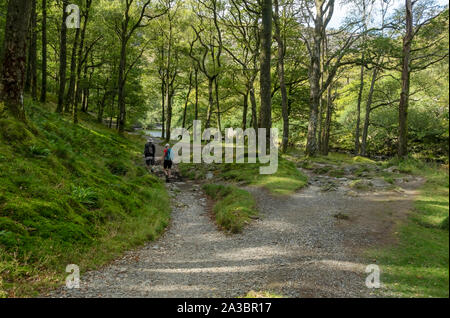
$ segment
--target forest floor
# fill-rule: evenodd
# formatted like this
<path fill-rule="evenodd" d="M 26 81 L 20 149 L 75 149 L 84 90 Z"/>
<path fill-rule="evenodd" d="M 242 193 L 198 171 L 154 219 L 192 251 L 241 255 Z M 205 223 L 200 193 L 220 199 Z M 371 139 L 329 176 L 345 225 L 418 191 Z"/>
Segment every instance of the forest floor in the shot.
<path fill-rule="evenodd" d="M 223 182 L 219 180 L 192 181 L 188 180 L 168 183 L 167 188 L 172 198 L 172 221 L 166 232 L 159 240 L 147 243 L 144 247 L 128 252 L 121 258 L 100 269 L 81 274 L 81 288 L 70 290 L 63 288 L 46 295 L 52 297 L 243 297 L 254 294 L 275 295 L 286 297 L 369 297 L 392 296 L 387 289 L 375 290 L 366 288 L 366 266 L 378 260 L 368 258 L 364 251 L 370 248 L 396 243 L 395 225 L 407 218 L 418 189 L 425 182 L 422 177 L 403 176 L 396 179 L 370 178 L 363 173 L 350 171 L 345 176 L 324 174 L 324 170 L 338 170 L 330 164 L 315 163 L 313 167 L 298 168 L 309 177 L 309 186 L 288 195 L 275 194 L 261 187 L 251 186 L 241 186 L 255 197 L 260 218 L 247 225 L 242 233 L 230 235 L 219 230 L 212 217 L 212 203 L 200 187 L 204 183 Z M 383 273 L 380 280 L 383 286 Z"/>

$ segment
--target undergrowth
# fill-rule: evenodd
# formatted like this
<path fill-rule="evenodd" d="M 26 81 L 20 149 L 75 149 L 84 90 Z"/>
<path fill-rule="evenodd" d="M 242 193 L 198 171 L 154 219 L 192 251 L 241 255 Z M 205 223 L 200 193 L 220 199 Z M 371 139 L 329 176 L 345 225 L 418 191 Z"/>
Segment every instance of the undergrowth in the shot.
<path fill-rule="evenodd" d="M 230 185 L 206 184 L 203 187 L 207 195 L 216 201 L 213 210 L 217 224 L 223 229 L 232 233 L 237 233 L 241 232 L 245 225 L 249 223 L 252 217 L 256 217 L 258 213 L 256 209 L 256 203 L 252 195 L 247 191 Z"/>
<path fill-rule="evenodd" d="M 80 125 L 72 125 L 70 118 L 55 114 L 53 104 L 39 105 L 26 100 L 28 125 L 6 116 L 0 117 L 0 296 L 12 297 L 35 296 L 62 282 L 66 274 L 65 266 L 72 263 L 79 265 L 82 272 L 107 262 L 125 250 L 157 237 L 169 222 L 170 212 L 168 194 L 158 179 L 148 174 L 143 166 L 141 155 L 143 140 L 134 136 L 121 136 L 114 131 L 96 123 L 89 115 L 80 114 Z"/>

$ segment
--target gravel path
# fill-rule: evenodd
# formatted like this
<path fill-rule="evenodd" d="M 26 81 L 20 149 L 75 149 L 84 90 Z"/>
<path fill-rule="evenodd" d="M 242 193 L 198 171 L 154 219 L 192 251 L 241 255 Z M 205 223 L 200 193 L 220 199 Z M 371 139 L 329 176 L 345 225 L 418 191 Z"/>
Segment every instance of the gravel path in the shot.
<path fill-rule="evenodd" d="M 288 297 L 374 297 L 374 293 L 365 287 L 365 268 L 368 264 L 358 257 L 360 250 L 389 238 L 391 229 L 396 220 L 409 210 L 414 191 L 407 189 L 401 192 L 385 191 L 351 194 L 344 180 L 335 179 L 338 185 L 337 190 L 323 192 L 321 186 L 330 180 L 315 176 L 310 186 L 288 197 L 275 197 L 260 189 L 246 188 L 256 196 L 261 218 L 251 223 L 242 234 L 228 235 L 218 231 L 208 212 L 207 201 L 199 185 L 189 182 L 169 184 L 169 189 L 174 198 L 174 203 L 171 226 L 161 238 L 137 250 L 128 252 L 122 258 L 99 270 L 82 275 L 80 289 L 68 290 L 64 288 L 52 293 L 50 297 L 240 297 L 251 291 L 270 291 Z M 348 219 L 339 219 L 335 217 L 339 213 L 347 215 Z M 413 189 L 419 180 L 413 180 L 409 188 Z"/>

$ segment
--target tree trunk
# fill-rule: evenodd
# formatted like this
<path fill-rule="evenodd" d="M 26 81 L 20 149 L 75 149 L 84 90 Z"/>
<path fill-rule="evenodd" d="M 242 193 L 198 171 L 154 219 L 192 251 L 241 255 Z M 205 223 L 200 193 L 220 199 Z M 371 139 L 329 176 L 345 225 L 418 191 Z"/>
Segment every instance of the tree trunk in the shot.
<path fill-rule="evenodd" d="M 104 93 L 100 104 L 99 105 L 97 116 L 97 119 L 98 123 L 103 123 L 103 117 L 105 104 L 108 92 L 107 88 L 105 88 L 105 92 Z"/>
<path fill-rule="evenodd" d="M 119 70 L 118 83 L 118 95 L 119 117 L 119 131 L 120 133 L 124 132 L 125 126 L 126 115 L 125 94 L 124 90 L 125 88 L 125 83 L 124 76 L 126 64 L 126 48 L 127 44 L 125 39 L 126 35 L 126 32 L 123 32 L 122 37 L 121 50 Z"/>
<path fill-rule="evenodd" d="M 242 124 L 242 129 L 245 131 L 247 127 L 247 121 L 248 107 L 248 103 L 249 93 L 247 89 L 247 91 L 244 95 L 243 93 L 243 107 Z"/>
<path fill-rule="evenodd" d="M 9 0 L 8 7 L 5 31 L 4 46 L 3 64 L 0 85 L 0 100 L 4 102 L 6 107 L 11 113 L 15 117 L 25 122 L 26 120 L 23 99 L 23 91 L 26 61 L 26 42 L 29 26 L 29 22 L 31 11 L 31 2 L 27 0 Z"/>
<path fill-rule="evenodd" d="M 65 111 L 66 112 L 70 112 L 74 103 L 75 86 L 76 76 L 76 54 L 78 47 L 78 42 L 80 34 L 80 28 L 77 28 L 73 45 L 71 58 L 70 71 L 70 75 L 68 91 L 66 96 Z"/>
<path fill-rule="evenodd" d="M 64 101 L 64 97 L 66 82 L 66 77 L 67 55 L 67 28 L 66 24 L 67 14 L 66 9 L 68 4 L 68 0 L 63 0 L 63 11 L 61 28 L 60 41 L 59 78 L 58 106 L 56 111 L 59 113 L 63 113 Z"/>
<path fill-rule="evenodd" d="M 166 98 L 167 108 L 166 131 L 166 140 L 169 141 L 170 139 L 170 134 L 172 115 L 172 102 L 170 94 L 171 86 L 171 69 L 172 47 L 172 22 L 173 21 L 169 20 L 169 28 L 168 49 L 166 69 Z"/>
<path fill-rule="evenodd" d="M 47 89 L 47 0 L 42 0 L 42 65 L 41 92 L 40 101 L 43 103 L 47 102 L 46 101 Z"/>
<path fill-rule="evenodd" d="M 307 137 L 306 154 L 310 156 L 314 156 L 317 152 L 318 149 L 317 140 L 318 110 L 319 106 L 320 92 L 320 77 L 319 62 L 317 58 L 317 62 L 313 62 L 312 69 L 310 72 L 310 79 L 309 77 L 310 85 L 310 111 L 308 129 Z"/>
<path fill-rule="evenodd" d="M 355 132 L 355 136 L 354 145 L 355 143 L 354 154 L 358 156 L 360 149 L 360 131 L 361 111 L 361 107 L 362 97 L 364 86 L 364 63 L 363 65 L 364 57 L 364 52 L 362 55 L 362 62 L 360 72 L 360 85 L 358 94 L 357 105 L 357 116 Z"/>
<path fill-rule="evenodd" d="M 329 143 L 331 127 L 331 120 L 333 108 L 333 99 L 331 95 L 331 89 L 332 91 L 331 85 L 330 85 L 327 90 L 327 109 L 325 121 L 323 129 L 322 143 L 321 148 L 321 154 L 327 156 L 329 152 Z"/>
<path fill-rule="evenodd" d="M 318 144 L 317 148 L 321 151 L 322 151 L 323 147 L 322 141 L 324 140 L 325 132 L 323 129 L 323 125 L 324 101 L 322 94 L 319 99 L 319 110 L 318 117 L 319 115 L 318 124 L 318 135 L 317 133 L 318 138 L 317 140 Z M 321 75 L 320 80 L 320 89 L 322 92 L 322 90 L 324 86 L 324 80 L 325 74 L 324 70 L 325 60 L 325 56 L 327 53 L 325 37 L 322 40 L 323 54 L 321 54 L 321 60 L 320 71 Z"/>
<path fill-rule="evenodd" d="M 24 92 L 26 93 L 30 93 L 31 87 L 31 67 L 30 63 L 31 59 L 31 24 L 32 26 L 31 19 L 31 15 L 30 13 L 30 18 L 28 30 L 27 39 L 27 44 L 28 50 L 27 57 L 26 70 L 24 86 Z"/>
<path fill-rule="evenodd" d="M 274 0 L 275 10 L 274 18 L 275 32 L 275 38 L 277 42 L 278 46 L 278 56 L 277 71 L 280 83 L 280 87 L 282 100 L 281 99 L 282 105 L 283 129 L 282 146 L 282 152 L 286 152 L 288 147 L 289 135 L 289 120 L 287 100 L 287 91 L 285 81 L 285 74 L 284 57 L 285 53 L 284 47 L 284 43 L 281 36 L 280 24 L 279 13 L 279 5 L 278 0 Z"/>
<path fill-rule="evenodd" d="M 162 123 L 162 127 L 161 136 L 164 140 L 165 136 L 165 93 L 166 87 L 165 89 L 166 83 L 164 77 L 163 77 L 161 85 L 161 89 L 162 103 L 161 101 L 162 109 L 162 117 L 161 119 Z"/>
<path fill-rule="evenodd" d="M 216 106 L 217 110 L 217 122 L 219 131 L 222 131 L 221 126 L 221 114 L 219 100 L 219 91 L 218 76 L 216 76 L 214 81 L 215 87 Z"/>
<path fill-rule="evenodd" d="M 31 30 L 30 53 L 30 57 L 31 79 L 31 95 L 34 101 L 37 101 L 37 23 L 36 0 L 32 0 L 31 26 Z"/>
<path fill-rule="evenodd" d="M 115 102 L 115 98 L 117 94 L 117 88 L 114 88 L 114 91 L 111 102 L 110 114 L 110 118 L 109 127 L 111 130 L 112 126 L 112 120 L 114 116 L 114 111 L 115 107 L 114 106 Z"/>
<path fill-rule="evenodd" d="M 186 122 L 187 108 L 191 91 L 192 89 L 192 72 L 191 70 L 189 77 L 189 85 L 188 92 L 186 98 L 184 107 L 183 116 L 182 128 L 185 128 L 186 126 Z"/>
<path fill-rule="evenodd" d="M 250 96 L 251 108 L 252 116 L 251 121 L 251 125 L 257 132 L 258 127 L 257 112 L 257 105 L 255 93 L 253 83 L 253 81 L 250 81 L 250 90 L 249 92 Z"/>
<path fill-rule="evenodd" d="M 272 33 L 272 0 L 262 0 L 262 26 L 261 35 L 260 70 L 260 96 L 261 100 L 259 122 L 259 127 L 266 128 L 266 138 L 269 145 L 270 139 L 270 129 L 272 124 L 271 113 L 272 102 L 271 101 L 271 55 Z"/>
<path fill-rule="evenodd" d="M 32 6 L 30 18 L 30 21 L 28 37 L 29 44 L 28 51 L 28 59 L 26 71 L 26 75 L 24 91 L 27 93 L 31 93 L 33 100 L 37 100 L 37 89 L 36 85 L 37 77 L 37 43 L 36 20 L 36 0 L 31 0 Z"/>
<path fill-rule="evenodd" d="M 168 86 L 167 97 L 166 95 L 167 105 L 167 112 L 166 131 L 166 140 L 170 142 L 171 134 L 171 123 L 172 119 L 173 111 L 172 107 L 174 90 L 173 89 L 173 82 L 171 82 Z"/>
<path fill-rule="evenodd" d="M 407 141 L 408 128 L 407 115 L 409 102 L 410 84 L 410 63 L 411 45 L 413 38 L 413 17 L 411 0 L 406 0 L 406 33 L 403 40 L 403 51 L 402 86 L 399 107 L 399 125 L 398 148 L 398 157 L 402 158 L 408 155 Z"/>
<path fill-rule="evenodd" d="M 320 91 L 320 80 L 321 76 L 320 63 L 320 59 L 322 52 L 321 44 L 322 40 L 321 26 L 317 17 L 316 22 L 313 47 L 311 50 L 311 63 L 309 72 L 310 92 L 310 110 L 308 130 L 307 136 L 306 155 L 313 156 L 318 152 L 317 135 L 318 117 L 319 105 L 321 96 Z"/>
<path fill-rule="evenodd" d="M 375 85 L 378 74 L 378 69 L 376 66 L 373 71 L 370 89 L 369 91 L 367 100 L 366 105 L 365 116 L 361 146 L 361 153 L 360 151 L 361 156 L 367 156 L 367 145 L 368 131 L 370 123 L 370 116 L 374 90 Z"/>
<path fill-rule="evenodd" d="M 198 99 L 199 101 L 198 94 L 198 70 L 199 69 L 195 68 L 195 92 L 196 90 L 195 97 L 195 117 L 194 115 L 195 120 L 198 120 Z"/>
<path fill-rule="evenodd" d="M 88 112 L 89 94 L 90 94 L 89 89 L 89 84 L 91 81 L 92 77 L 92 73 L 90 73 L 89 77 L 89 81 L 87 77 L 88 73 L 88 65 L 87 60 L 84 64 L 83 83 L 84 81 L 82 90 L 83 94 L 82 109 L 81 107 L 82 112 L 86 113 Z"/>
<path fill-rule="evenodd" d="M 205 128 L 210 128 L 210 124 L 211 114 L 214 106 L 213 87 L 214 79 L 213 77 L 209 77 L 208 80 L 208 92 L 209 100 L 207 112 L 207 118 Z"/>
<path fill-rule="evenodd" d="M 318 152 L 317 132 L 319 116 L 319 108 L 320 100 L 324 90 L 326 89 L 325 84 L 321 87 L 320 82 L 322 74 L 321 69 L 321 59 L 323 52 L 322 45 L 322 41 L 326 40 L 326 26 L 331 18 L 334 8 L 334 0 L 329 0 L 325 6 L 325 0 L 315 0 L 316 14 L 314 21 L 314 32 L 313 39 L 310 50 L 310 63 L 309 72 L 310 94 L 310 110 L 306 148 L 306 155 L 313 156 Z M 325 17 L 326 11 L 329 14 Z"/>
<path fill-rule="evenodd" d="M 76 77 L 76 87 L 75 98 L 73 108 L 73 120 L 74 124 L 78 124 L 78 105 L 80 101 L 82 89 L 81 89 L 80 85 L 83 63 L 87 63 L 86 58 L 87 60 L 87 54 L 84 61 L 83 58 L 83 51 L 84 47 L 85 35 L 89 18 L 89 13 L 92 0 L 86 0 L 86 8 L 84 20 L 83 27 L 81 31 L 80 43 L 78 53 L 78 59 Z"/>

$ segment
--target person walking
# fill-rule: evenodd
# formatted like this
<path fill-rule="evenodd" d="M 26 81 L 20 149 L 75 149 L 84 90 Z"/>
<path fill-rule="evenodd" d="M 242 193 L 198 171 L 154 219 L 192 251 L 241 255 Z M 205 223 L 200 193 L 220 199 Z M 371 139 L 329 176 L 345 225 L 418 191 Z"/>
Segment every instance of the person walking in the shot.
<path fill-rule="evenodd" d="M 155 146 L 152 138 L 149 138 L 147 141 L 146 145 L 145 143 L 144 154 L 145 160 L 147 167 L 147 169 L 154 173 L 154 169 L 153 167 L 155 163 L 155 155 L 156 151 L 155 150 Z"/>
<path fill-rule="evenodd" d="M 164 150 L 163 158 L 164 172 L 166 176 L 166 182 L 170 182 L 169 181 L 171 177 L 171 172 L 173 161 L 173 152 L 171 146 L 168 144 L 166 144 Z"/>

